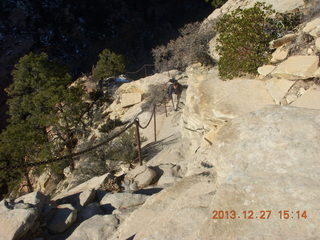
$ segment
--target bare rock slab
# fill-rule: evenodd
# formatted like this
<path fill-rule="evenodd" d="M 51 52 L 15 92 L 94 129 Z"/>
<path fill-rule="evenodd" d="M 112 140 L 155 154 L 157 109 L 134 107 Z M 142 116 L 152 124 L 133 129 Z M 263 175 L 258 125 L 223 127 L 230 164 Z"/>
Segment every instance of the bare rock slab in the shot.
<path fill-rule="evenodd" d="M 116 230 L 118 223 L 118 219 L 113 215 L 97 215 L 81 223 L 72 234 L 68 239 L 69 240 L 93 240 L 110 239 L 111 234 Z"/>
<path fill-rule="evenodd" d="M 281 101 L 285 96 L 288 92 L 288 90 L 292 87 L 295 82 L 284 79 L 281 79 L 273 78 L 266 81 L 266 86 L 268 90 L 268 91 L 274 100 L 276 104 L 280 104 Z"/>
<path fill-rule="evenodd" d="M 306 79 L 314 77 L 314 74 L 318 67 L 319 61 L 319 57 L 317 56 L 294 56 L 290 57 L 286 60 L 278 65 L 276 69 L 272 72 L 272 76 L 280 78 L 284 78 L 289 80 L 293 80 Z"/>
<path fill-rule="evenodd" d="M 54 233 L 61 233 L 68 229 L 76 221 L 77 217 L 77 210 L 70 204 L 63 204 L 58 206 L 55 213 L 52 218 L 48 223 L 47 226 L 50 231 Z"/>
<path fill-rule="evenodd" d="M 318 87 L 312 87 L 314 88 L 309 88 L 304 94 L 291 104 L 291 106 L 299 107 L 303 108 L 316 109 L 320 109 L 320 88 Z"/>
<path fill-rule="evenodd" d="M 119 209 L 124 209 L 133 207 L 141 205 L 146 201 L 147 197 L 148 196 L 140 194 L 124 193 L 116 193 L 112 194 L 109 194 L 105 195 L 103 199 L 100 201 L 100 205 L 104 205 L 111 204 L 114 208 Z"/>
<path fill-rule="evenodd" d="M 14 209 L 9 209 L 7 206 L 7 202 L 4 200 L 0 202 L 0 240 L 18 239 L 24 236 L 34 225 L 39 215 L 36 208 L 30 208 L 22 209 L 24 208 Z"/>
<path fill-rule="evenodd" d="M 237 219 L 213 219 L 207 218 L 199 228 L 199 235 L 193 239 L 209 240 L 216 239 L 240 239 L 317 239 L 320 235 L 318 224 L 320 219 L 319 213 L 320 191 L 320 163 L 319 159 L 320 153 L 319 143 L 320 135 L 320 110 L 315 110 L 281 106 L 265 108 L 233 120 L 226 126 L 220 130 L 214 145 L 212 145 L 212 163 L 217 168 L 219 186 L 215 195 L 210 204 L 212 210 L 235 210 Z M 271 210 L 270 219 L 259 219 L 262 210 Z M 280 219 L 279 210 L 289 210 L 289 219 Z M 253 210 L 253 219 L 245 219 L 242 211 Z M 302 218 L 298 219 L 296 211 L 307 211 L 307 219 Z"/>

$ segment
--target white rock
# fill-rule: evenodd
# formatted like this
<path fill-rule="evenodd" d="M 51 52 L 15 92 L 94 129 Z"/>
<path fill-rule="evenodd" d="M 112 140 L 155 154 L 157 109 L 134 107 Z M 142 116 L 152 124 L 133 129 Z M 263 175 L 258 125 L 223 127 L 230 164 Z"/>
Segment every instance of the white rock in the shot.
<path fill-rule="evenodd" d="M 103 205 L 111 204 L 114 208 L 120 209 L 134 207 L 140 205 L 142 205 L 145 201 L 147 197 L 148 196 L 140 194 L 124 193 L 115 193 L 111 194 L 106 194 L 100 202 L 101 207 Z"/>
<path fill-rule="evenodd" d="M 71 235 L 68 239 L 69 240 L 94 240 L 109 239 L 112 234 L 116 229 L 118 222 L 117 218 L 113 215 L 108 215 L 100 216 L 102 215 L 97 215 L 81 223 Z"/>
<path fill-rule="evenodd" d="M 313 88 L 309 88 L 304 94 L 291 104 L 292 106 L 305 108 L 314 109 L 320 109 L 320 88 L 318 87 L 311 87 Z"/>
<path fill-rule="evenodd" d="M 25 235 L 29 230 L 33 228 L 38 217 L 38 212 L 36 208 L 20 209 L 9 209 L 6 205 L 5 199 L 0 202 L 0 240 L 19 239 Z"/>
<path fill-rule="evenodd" d="M 67 229 L 72 226 L 72 224 L 76 221 L 77 217 L 77 210 L 70 204 L 63 204 L 58 206 L 53 216 L 49 221 L 47 224 L 48 229 L 52 232 L 55 233 L 59 233 L 63 232 Z"/>
<path fill-rule="evenodd" d="M 258 71 L 258 73 L 264 77 L 270 74 L 275 68 L 275 66 L 273 65 L 264 65 L 260 67 L 259 67 L 257 71 Z"/>
<path fill-rule="evenodd" d="M 316 37 L 320 37 L 320 17 L 318 17 L 307 23 L 305 27 L 303 28 L 303 32 L 304 32 L 311 35 L 311 36 Z"/>
<path fill-rule="evenodd" d="M 141 93 L 126 93 L 121 95 L 121 103 L 122 107 L 127 107 L 140 103 L 142 99 L 142 97 Z"/>
<path fill-rule="evenodd" d="M 280 47 L 275 50 L 275 52 L 273 52 L 272 56 L 271 63 L 277 63 L 284 60 L 288 57 L 289 52 L 289 48 L 285 45 L 284 45 Z"/>
<path fill-rule="evenodd" d="M 16 203 L 21 201 L 24 203 L 28 203 L 33 205 L 38 209 L 39 213 L 42 211 L 43 207 L 47 200 L 47 196 L 44 195 L 40 192 L 33 192 L 28 194 L 27 194 L 20 197 L 15 200 Z"/>
<path fill-rule="evenodd" d="M 267 80 L 266 83 L 267 88 L 270 94 L 273 98 L 276 104 L 280 104 L 280 103 L 283 98 L 288 92 L 288 90 L 292 87 L 295 82 L 284 79 L 281 79 L 274 78 Z"/>
<path fill-rule="evenodd" d="M 138 188 L 143 188 L 151 184 L 157 176 L 157 173 L 151 168 L 144 165 L 142 166 L 138 166 L 129 172 L 127 174 L 125 177 L 126 179 L 134 181 L 137 185 Z"/>
<path fill-rule="evenodd" d="M 218 138 L 212 147 L 211 162 L 217 170 L 219 186 L 210 204 L 212 210 L 235 210 L 240 219 L 212 219 L 208 218 L 200 224 L 197 237 L 193 238 L 205 240 L 214 239 L 234 239 L 241 235 L 241 239 L 317 239 L 320 234 L 318 226 L 319 217 L 312 217 L 319 210 L 320 192 L 320 164 L 319 160 L 320 150 L 318 146 L 320 134 L 320 111 L 289 107 L 271 107 L 254 112 L 231 121 L 229 125 L 220 130 Z M 291 217 L 287 220 L 281 220 L 278 212 L 284 208 L 288 209 Z M 297 219 L 296 210 L 307 211 L 308 219 Z M 253 219 L 244 219 L 243 210 L 253 209 Z M 269 219 L 257 219 L 264 210 L 272 211 Z"/>
<path fill-rule="evenodd" d="M 95 193 L 96 193 L 95 189 L 89 189 L 91 190 L 86 190 L 82 192 L 79 196 L 80 204 L 82 206 L 84 206 L 90 203 L 92 203 L 96 195 Z"/>
<path fill-rule="evenodd" d="M 247 8 L 251 7 L 257 2 L 264 2 L 268 4 L 271 4 L 273 9 L 274 9 L 278 12 L 287 12 L 295 9 L 298 8 L 304 7 L 305 4 L 303 0 L 285 0 L 281 1 L 275 0 L 252 0 L 248 1 L 240 0 L 229 0 L 220 8 L 214 10 L 213 13 L 208 16 L 202 24 L 201 27 L 204 28 L 208 28 L 212 27 L 214 21 L 215 21 L 220 18 L 223 14 L 228 13 L 239 8 Z"/>
<path fill-rule="evenodd" d="M 318 37 L 315 42 L 315 46 L 318 51 L 320 51 L 320 37 Z"/>
<path fill-rule="evenodd" d="M 294 56 L 290 57 L 286 60 L 278 65 L 276 69 L 272 72 L 272 76 L 276 77 L 283 78 L 290 80 L 306 79 L 314 77 L 314 74 L 318 67 L 319 60 L 319 56 Z"/>

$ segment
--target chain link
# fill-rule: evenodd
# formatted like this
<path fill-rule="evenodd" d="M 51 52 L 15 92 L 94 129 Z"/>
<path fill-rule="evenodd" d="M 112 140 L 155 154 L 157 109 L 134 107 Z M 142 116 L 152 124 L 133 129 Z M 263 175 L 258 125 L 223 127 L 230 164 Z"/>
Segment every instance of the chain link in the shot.
<path fill-rule="evenodd" d="M 138 126 L 142 129 L 146 129 L 150 124 L 155 114 L 155 105 L 154 104 L 152 114 L 148 122 L 145 126 L 141 126 L 139 122 L 139 119 L 137 117 L 136 119 L 121 130 L 112 136 L 108 138 L 100 143 L 93 146 L 84 150 L 71 154 L 57 158 L 53 158 L 48 160 L 36 162 L 30 162 L 23 164 L 18 165 L 20 166 L 12 166 L 0 167 L 0 170 L 4 170 L 15 169 L 33 167 L 52 163 L 60 161 L 69 159 L 80 156 L 84 154 L 92 151 L 108 143 L 121 135 L 137 122 Z"/>

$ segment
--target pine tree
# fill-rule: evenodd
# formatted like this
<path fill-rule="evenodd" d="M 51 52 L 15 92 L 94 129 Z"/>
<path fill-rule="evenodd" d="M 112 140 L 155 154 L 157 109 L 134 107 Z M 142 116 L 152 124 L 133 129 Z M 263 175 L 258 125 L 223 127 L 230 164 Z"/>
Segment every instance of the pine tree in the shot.
<path fill-rule="evenodd" d="M 94 79 L 97 80 L 101 80 L 101 79 L 110 77 L 115 76 L 121 74 L 125 72 L 126 64 L 125 58 L 123 55 L 117 54 L 113 52 L 108 49 L 104 49 L 99 55 L 99 59 L 96 65 L 93 70 L 92 74 Z"/>
<path fill-rule="evenodd" d="M 72 80 L 65 67 L 51 61 L 45 53 L 37 54 L 30 53 L 20 59 L 16 65 L 12 73 L 13 81 L 9 88 L 9 98 L 8 102 L 9 110 L 9 123 L 7 127 L 0 135 L 0 165 L 5 166 L 14 166 L 20 168 L 14 171 L 16 179 L 20 179 L 24 175 L 28 183 L 28 168 L 23 166 L 29 162 L 39 161 L 71 153 L 75 145 L 69 144 L 75 141 L 76 130 L 80 124 L 84 124 L 82 118 L 89 109 L 89 104 L 83 101 L 84 91 L 80 85 L 72 87 L 69 86 Z M 10 182 L 12 179 L 9 171 L 1 171 L 0 177 L 4 178 L 8 177 Z M 29 183 L 29 190 L 33 190 Z"/>

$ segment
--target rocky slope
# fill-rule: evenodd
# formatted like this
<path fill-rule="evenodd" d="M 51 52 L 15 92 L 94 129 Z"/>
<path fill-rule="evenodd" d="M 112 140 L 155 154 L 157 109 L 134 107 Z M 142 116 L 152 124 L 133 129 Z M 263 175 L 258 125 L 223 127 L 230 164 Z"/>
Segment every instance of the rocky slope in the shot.
<path fill-rule="evenodd" d="M 307 20 L 294 34 L 275 41 L 270 45 L 275 49 L 272 65 L 259 67 L 259 76 L 222 81 L 218 75 L 217 69 L 194 64 L 183 73 L 176 71 L 158 74 L 121 86 L 116 93 L 116 101 L 104 111 L 111 112 L 112 117 L 128 120 L 138 117 L 144 125 L 149 119 L 150 113 L 146 107 L 150 102 L 150 92 L 155 85 L 162 87 L 173 75 L 188 87 L 184 92 L 180 111 L 174 112 L 168 103 L 168 117 L 162 105 L 157 110 L 158 141 L 153 144 L 153 127 L 143 130 L 142 135 L 147 137 L 144 147 L 144 166 L 131 170 L 123 168 L 121 172 L 126 174 L 123 181 L 124 192 L 114 193 L 105 191 L 106 184 L 111 183 L 114 176 L 106 174 L 91 179 L 77 186 L 62 187 L 50 201 L 37 192 L 12 201 L 2 201 L 0 205 L 0 235 L 5 239 L 22 239 L 45 236 L 49 239 L 149 239 L 156 240 L 191 239 L 315 239 L 319 238 L 320 169 L 318 144 L 320 139 L 320 90 L 317 84 L 319 65 L 317 42 L 320 35 L 318 18 Z M 7 224 L 5 219 L 9 216 L 15 224 Z M 306 43 L 301 40 L 306 34 L 310 40 Z M 69 175 L 66 180 L 71 182 L 75 176 Z M 238 1 L 230 0 L 227 6 Z M 292 1 L 285 6 L 295 6 Z M 98 138 L 98 132 L 92 132 Z"/>

